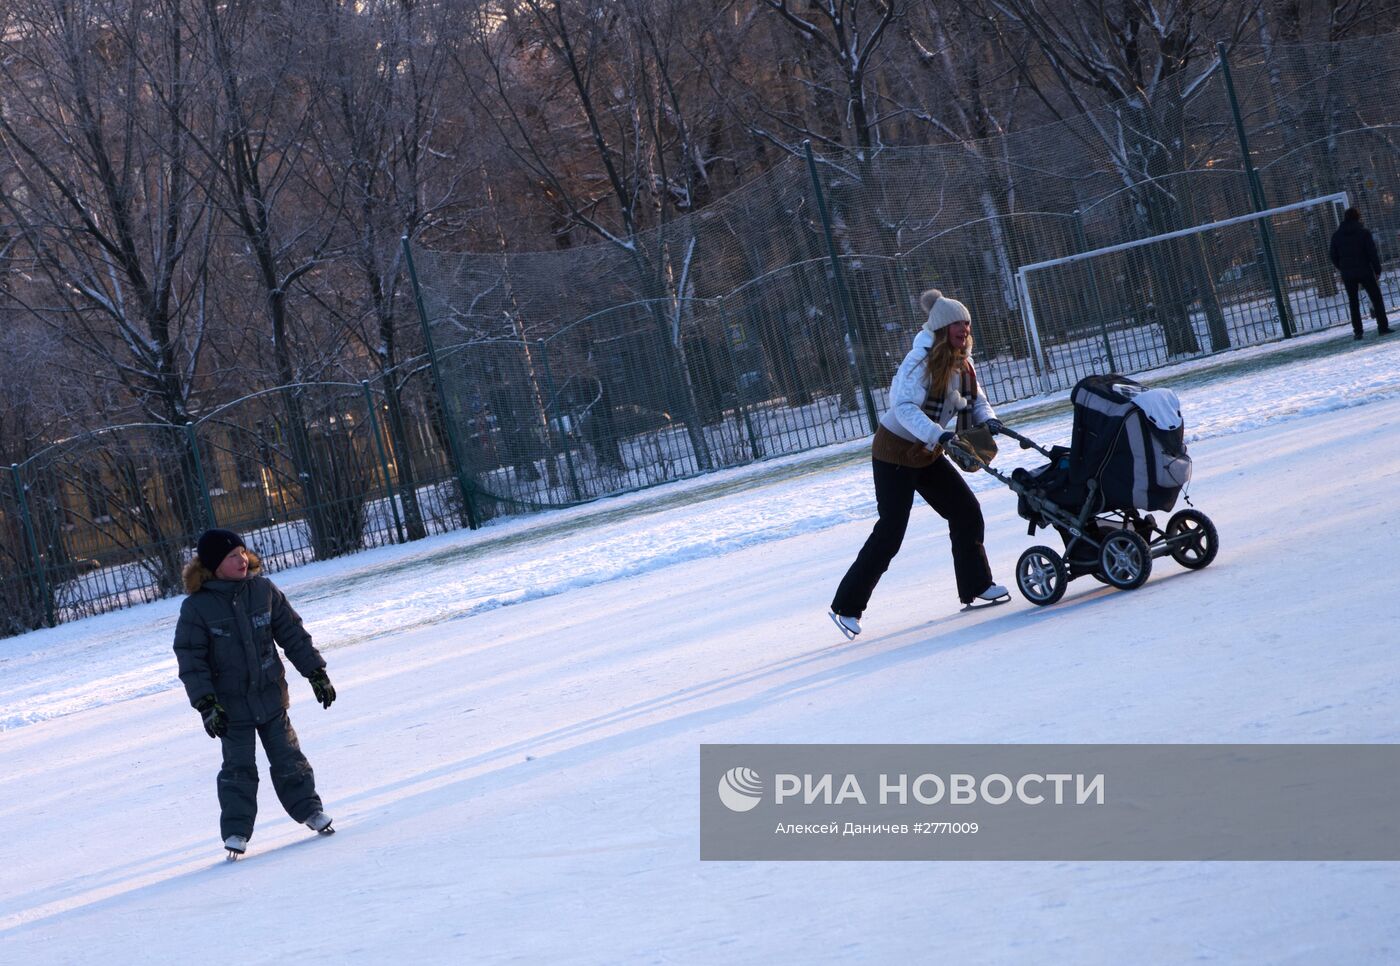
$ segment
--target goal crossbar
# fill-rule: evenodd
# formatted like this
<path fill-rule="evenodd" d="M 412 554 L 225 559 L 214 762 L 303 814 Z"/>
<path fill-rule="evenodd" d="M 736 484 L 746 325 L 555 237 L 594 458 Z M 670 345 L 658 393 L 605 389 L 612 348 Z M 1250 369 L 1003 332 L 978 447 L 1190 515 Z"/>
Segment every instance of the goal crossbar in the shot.
<path fill-rule="evenodd" d="M 1018 269 L 1018 276 L 1037 270 L 1075 262 L 1174 239 L 1246 222 L 1258 220 L 1331 202 L 1345 208 L 1349 202 L 1349 195 L 1343 191 L 1293 203 L 1173 231 L 1057 258 L 1029 264 Z"/>
<path fill-rule="evenodd" d="M 1349 195 L 1345 192 L 1337 192 L 1305 200 L 1126 242 L 1025 265 L 1016 271 L 1016 284 L 1021 304 L 1022 321 L 1039 370 L 1043 389 L 1049 391 L 1048 376 L 1043 367 L 1044 352 L 1030 292 L 1028 277 L 1032 272 L 1112 254 L 1248 222 L 1256 222 L 1289 212 L 1331 204 L 1346 208 L 1349 204 Z"/>

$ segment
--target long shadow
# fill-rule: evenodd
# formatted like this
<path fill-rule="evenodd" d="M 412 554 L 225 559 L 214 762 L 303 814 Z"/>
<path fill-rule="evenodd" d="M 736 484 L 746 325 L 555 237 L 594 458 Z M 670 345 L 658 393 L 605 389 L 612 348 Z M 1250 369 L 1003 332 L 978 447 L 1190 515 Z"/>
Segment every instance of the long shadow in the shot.
<path fill-rule="evenodd" d="M 113 866 L 77 877 L 45 888 L 11 896 L 0 908 L 0 920 L 22 913 L 27 909 L 43 906 L 78 893 L 112 887 L 139 875 L 153 874 L 185 864 L 195 846 L 193 842 L 152 855 L 144 856 L 122 866 Z M 8 931 L 0 928 L 0 934 Z"/>
<path fill-rule="evenodd" d="M 1019 627 L 1037 624 L 1064 612 L 1132 606 L 1130 593 L 1097 587 L 1076 598 L 1041 610 L 1016 609 L 958 628 L 969 616 L 957 612 L 920 625 L 857 644 L 834 645 L 671 692 L 501 746 L 342 798 L 346 806 L 494 763 L 496 767 L 484 773 L 467 776 L 395 799 L 391 823 L 408 822 L 451 801 L 464 807 L 472 801 L 596 759 L 762 710 L 790 697 L 848 682 L 937 654 L 971 646 Z M 98 912 L 164 889 L 175 888 L 224 864 L 220 861 L 114 895 L 32 920 L 3 931 L 9 936 L 74 915 Z M 136 870 L 109 870 L 105 886 L 190 862 L 190 847 L 163 852 Z M 775 681 L 762 691 L 722 703 L 682 710 L 689 705 L 767 680 Z M 681 713 L 618 733 L 599 733 L 647 715 L 669 711 Z M 579 743 L 527 760 L 520 759 L 521 753 L 548 743 L 583 738 Z M 315 841 L 314 837 L 277 846 L 258 854 L 271 855 Z M 27 900 L 71 895 L 72 890 L 52 889 L 23 898 Z M 805 668 L 817 668 L 802 676 L 784 680 L 783 675 Z M 153 867 L 148 863 L 169 856 L 181 857 Z M 342 812 L 348 824 L 354 822 L 354 812 Z M 1184 571 L 1159 578 L 1165 580 L 1190 573 Z"/>
<path fill-rule="evenodd" d="M 466 802 L 539 778 L 542 769 L 562 769 L 769 706 L 793 694 L 875 672 L 888 666 L 974 643 L 998 632 L 987 626 L 1015 619 L 1015 613 L 983 622 L 931 647 L 928 638 L 864 654 L 847 665 L 825 669 L 793 680 L 777 683 L 760 693 L 719 705 L 700 708 L 618 734 L 601 735 L 526 762 L 520 759 L 521 752 L 541 744 L 589 735 L 647 714 L 679 707 L 799 668 L 862 653 L 851 646 L 830 647 L 665 695 L 471 756 L 342 799 L 346 805 L 495 762 L 496 769 L 405 796 L 394 803 L 392 823 L 409 822 L 446 801 Z M 177 888 L 222 866 L 222 860 L 198 869 L 193 869 L 101 899 L 33 919 L 3 932 L 14 936 L 42 924 L 61 923 L 65 917 L 99 912 L 165 889 Z M 190 862 L 188 849 L 181 858 L 153 868 L 130 869 L 109 881 L 113 884 Z M 917 629 L 867 643 L 863 650 L 887 645 L 891 640 L 917 633 Z M 71 896 L 73 890 L 63 889 L 54 899 Z"/>
<path fill-rule="evenodd" d="M 859 644 L 838 645 L 682 689 L 519 740 L 348 797 L 347 804 L 380 797 L 408 787 L 447 778 L 452 774 L 500 762 L 496 770 L 411 795 L 395 803 L 395 817 L 414 814 L 404 808 L 414 801 L 437 798 L 451 789 L 477 782 L 497 790 L 537 778 L 540 770 L 555 762 L 561 767 L 584 763 L 598 755 L 618 751 L 769 707 L 791 696 L 851 681 L 939 653 L 975 645 L 1017 626 L 1051 619 L 1055 607 L 1042 612 L 1015 610 L 983 620 L 950 634 L 929 636 L 929 631 L 967 619 L 964 614 L 952 614 L 923 625 Z M 794 679 L 780 679 L 762 691 L 724 703 L 683 711 L 689 705 L 806 667 L 832 662 L 840 662 Z M 1065 606 L 1073 609 L 1111 607 L 1127 598 L 1105 587 Z M 682 711 L 678 715 L 620 733 L 588 737 L 644 716 L 667 711 Z M 546 743 L 585 738 L 580 744 L 526 760 L 519 756 Z M 514 768 L 516 776 L 504 777 Z"/>
<path fill-rule="evenodd" d="M 0 936 L 17 937 L 30 930 L 59 922 L 70 916 L 95 914 L 150 893 L 185 888 L 199 878 L 213 874 L 229 866 L 255 862 L 262 856 L 271 856 L 307 846 L 323 837 L 313 834 L 308 838 L 303 838 L 253 851 L 234 864 L 221 857 L 216 857 L 205 863 L 170 876 L 90 902 L 77 901 L 72 907 L 57 912 L 41 915 L 11 927 L 0 929 Z M 149 869 L 144 866 L 128 869 L 126 875 L 113 877 L 100 885 L 89 885 L 80 889 L 65 889 L 48 901 L 70 898 L 77 899 L 82 893 L 100 888 L 116 887 L 130 879 L 158 874 L 163 870 L 188 865 L 198 860 L 194 845 L 167 851 L 164 855 L 181 854 L 179 859 Z M 11 910 L 10 915 L 23 914 L 23 907 Z M 45 902 L 37 902 L 26 908 L 42 907 Z"/>

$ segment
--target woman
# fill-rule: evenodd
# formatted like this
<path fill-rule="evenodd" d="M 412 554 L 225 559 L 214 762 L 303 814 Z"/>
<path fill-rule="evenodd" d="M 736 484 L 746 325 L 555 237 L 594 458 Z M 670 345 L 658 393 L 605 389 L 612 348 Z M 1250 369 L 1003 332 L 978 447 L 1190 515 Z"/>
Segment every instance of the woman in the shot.
<path fill-rule="evenodd" d="M 916 492 L 948 522 L 958 593 L 964 605 L 1003 603 L 1010 598 L 1006 588 L 994 582 L 983 546 L 984 524 L 978 500 L 942 451 L 955 434 L 945 430 L 967 409 L 974 423 L 985 423 L 995 433 L 1002 426 L 977 384 L 971 360 L 973 342 L 968 308 L 932 289 L 920 296 L 927 319 L 891 383 L 888 410 L 883 414 L 871 448 L 878 518 L 871 534 L 841 582 L 831 606 L 831 618 L 850 640 L 860 632 L 859 621 L 879 580 L 900 548 Z"/>

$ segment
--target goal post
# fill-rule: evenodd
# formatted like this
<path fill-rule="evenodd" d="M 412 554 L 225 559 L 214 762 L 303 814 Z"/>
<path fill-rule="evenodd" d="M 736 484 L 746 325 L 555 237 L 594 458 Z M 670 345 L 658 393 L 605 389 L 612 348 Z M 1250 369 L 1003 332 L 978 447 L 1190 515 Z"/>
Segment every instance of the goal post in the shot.
<path fill-rule="evenodd" d="M 1132 373 L 1194 356 L 1269 340 L 1289 332 L 1278 312 L 1283 309 L 1299 318 L 1298 331 L 1312 331 L 1334 323 L 1340 317 L 1336 283 L 1326 249 L 1332 233 L 1350 199 L 1343 191 L 1022 266 L 1015 274 L 1026 338 L 1044 392 L 1069 387 L 1082 376 L 1106 369 Z M 1268 228 L 1269 244 L 1261 244 L 1260 226 Z M 1269 255 L 1279 268 L 1272 274 Z"/>

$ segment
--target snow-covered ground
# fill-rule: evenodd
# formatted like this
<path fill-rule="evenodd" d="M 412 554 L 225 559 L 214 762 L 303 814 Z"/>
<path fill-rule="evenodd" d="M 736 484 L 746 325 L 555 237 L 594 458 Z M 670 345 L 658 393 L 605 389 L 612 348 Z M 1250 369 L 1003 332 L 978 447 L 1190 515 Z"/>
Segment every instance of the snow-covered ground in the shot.
<path fill-rule="evenodd" d="M 1059 605 L 958 613 L 943 526 L 918 507 L 904 549 L 877 592 L 858 643 L 844 644 L 824 616 L 830 593 L 874 519 L 868 469 L 859 443 L 616 500 L 297 569 L 277 577 L 325 650 L 341 699 L 324 712 L 294 683 L 293 716 L 340 834 L 324 841 L 291 824 L 264 786 L 262 819 L 245 862 L 221 862 L 213 781 L 219 755 L 180 692 L 168 648 L 178 601 L 164 601 L 0 642 L 0 962 L 317 961 L 805 962 L 910 957 L 955 961 L 1390 962 L 1400 957 L 1400 868 L 1384 863 L 703 863 L 698 860 L 698 744 L 705 742 L 1383 742 L 1400 741 L 1395 557 L 1400 504 L 1400 339 L 1345 343 L 1332 336 L 1287 364 L 1159 376 L 1182 394 L 1197 472 L 1190 496 L 1220 527 L 1221 557 L 1194 574 L 1162 559 L 1143 589 L 1122 593 L 1077 580 Z M 1004 581 L 1028 539 L 1010 493 L 978 475 L 993 565 Z M 1066 441 L 1067 413 L 1011 421 L 1041 442 Z"/>

